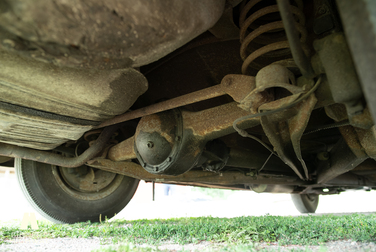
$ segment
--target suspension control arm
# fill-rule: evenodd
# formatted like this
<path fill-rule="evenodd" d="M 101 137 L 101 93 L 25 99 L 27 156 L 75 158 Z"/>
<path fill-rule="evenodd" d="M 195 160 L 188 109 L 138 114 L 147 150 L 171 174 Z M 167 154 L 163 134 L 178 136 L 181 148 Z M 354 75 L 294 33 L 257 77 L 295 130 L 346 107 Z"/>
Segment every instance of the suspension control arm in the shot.
<path fill-rule="evenodd" d="M 220 84 L 207 88 L 191 93 L 174 98 L 163 102 L 158 103 L 139 109 L 117 116 L 104 122 L 97 127 L 99 128 L 127 121 L 145 116 L 176 108 L 195 103 L 217 97 L 224 95 L 230 95 L 235 101 L 239 102 L 249 93 L 255 88 L 255 84 L 254 77 L 250 76 L 240 75 L 226 75 L 222 80 Z"/>

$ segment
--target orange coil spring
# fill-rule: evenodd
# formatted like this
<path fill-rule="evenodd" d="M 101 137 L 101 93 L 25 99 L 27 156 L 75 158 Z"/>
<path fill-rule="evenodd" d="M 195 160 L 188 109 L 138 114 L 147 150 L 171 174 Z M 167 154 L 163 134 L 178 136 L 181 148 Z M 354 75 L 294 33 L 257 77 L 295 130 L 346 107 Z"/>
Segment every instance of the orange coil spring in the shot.
<path fill-rule="evenodd" d="M 241 43 L 240 54 L 243 60 L 242 71 L 243 74 L 247 74 L 249 67 L 258 70 L 264 66 L 277 61 L 288 60 L 292 61 L 288 42 L 284 30 L 283 24 L 279 15 L 278 5 L 260 6 L 267 3 L 267 1 L 261 0 L 249 0 L 244 6 L 241 11 L 239 20 L 240 30 L 240 41 Z M 297 22 L 296 23 L 296 27 L 300 35 L 300 39 L 303 45 L 307 38 L 307 32 L 304 27 L 305 23 L 305 17 L 303 13 L 303 4 L 302 0 L 294 0 L 295 5 L 291 5 L 291 9 Z M 255 62 L 258 58 L 260 62 Z M 260 25 L 259 22 L 265 22 Z"/>

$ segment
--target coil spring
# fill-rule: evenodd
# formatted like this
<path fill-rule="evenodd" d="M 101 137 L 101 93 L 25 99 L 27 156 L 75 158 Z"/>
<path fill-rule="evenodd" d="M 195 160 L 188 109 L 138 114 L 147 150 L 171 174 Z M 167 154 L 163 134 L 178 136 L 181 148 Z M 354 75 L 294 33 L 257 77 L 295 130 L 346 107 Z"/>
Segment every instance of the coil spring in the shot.
<path fill-rule="evenodd" d="M 278 7 L 276 4 L 272 5 L 268 5 L 271 1 L 259 0 L 251 0 L 246 3 L 244 1 L 240 14 L 239 22 L 240 28 L 240 41 L 241 43 L 240 54 L 243 60 L 242 71 L 243 74 L 247 74 L 249 67 L 258 70 L 265 66 L 274 62 L 278 62 L 286 66 L 294 65 L 289 48 L 289 44 L 286 37 L 283 24 L 279 15 Z M 296 27 L 300 35 L 300 39 L 303 45 L 307 38 L 307 32 L 305 29 L 305 17 L 303 13 L 303 4 L 302 0 L 294 0 L 295 5 L 291 5 L 291 9 L 297 22 L 296 23 Z M 260 4 L 267 5 L 268 6 L 260 8 Z M 265 23 L 258 24 L 263 21 Z M 247 18 L 248 13 L 252 13 L 248 16 Z"/>

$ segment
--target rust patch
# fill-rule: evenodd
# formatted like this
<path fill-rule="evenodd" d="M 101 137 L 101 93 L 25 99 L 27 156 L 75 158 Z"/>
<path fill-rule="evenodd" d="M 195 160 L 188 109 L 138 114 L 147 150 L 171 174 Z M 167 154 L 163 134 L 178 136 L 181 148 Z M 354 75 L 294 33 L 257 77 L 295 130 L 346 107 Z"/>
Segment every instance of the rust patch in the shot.
<path fill-rule="evenodd" d="M 235 132 L 233 128 L 233 122 L 239 118 L 250 114 L 250 112 L 240 109 L 235 102 L 223 105 L 202 111 L 198 112 L 183 112 L 183 116 L 184 128 L 192 130 L 193 135 L 201 137 L 207 140 L 213 139 Z M 254 118 L 240 124 L 241 127 L 246 128 L 253 127 L 259 125 L 259 118 Z"/>
<path fill-rule="evenodd" d="M 339 127 L 339 130 L 344 139 L 346 143 L 354 154 L 359 158 L 363 158 L 367 156 L 367 155 L 364 150 L 364 149 L 361 144 L 358 137 L 357 132 L 352 126 L 342 126 L 344 127 Z M 358 132 L 361 134 L 362 130 Z"/>
<path fill-rule="evenodd" d="M 359 139 L 362 149 L 363 150 L 368 154 L 368 156 L 374 159 L 376 159 L 376 129 L 374 125 L 372 128 L 367 130 L 363 129 L 355 128 L 354 129 Z"/>
<path fill-rule="evenodd" d="M 240 101 L 250 92 L 254 89 L 255 85 L 254 77 L 241 75 L 226 75 L 220 84 L 184 95 L 139 109 L 117 116 L 113 118 L 102 123 L 98 128 L 123 122 L 142 117 L 149 115 L 155 114 L 164 111 L 169 110 L 187 105 L 206 100 L 216 97 L 228 94 L 236 101 Z"/>
<path fill-rule="evenodd" d="M 263 17 L 271 13 L 277 13 L 280 11 L 277 5 L 265 6 L 261 9 L 257 8 L 252 8 L 260 1 L 248 1 L 242 9 L 240 15 L 240 40 L 241 44 L 240 53 L 241 57 L 244 61 L 242 68 L 242 73 L 246 74 L 248 68 L 254 60 L 265 54 L 272 58 L 284 56 L 284 58 L 291 57 L 290 50 L 280 50 L 283 49 L 289 48 L 289 44 L 283 33 L 276 33 L 276 31 L 282 31 L 285 27 L 284 23 L 279 20 L 267 21 L 263 20 Z M 307 36 L 307 32 L 304 27 L 305 21 L 304 13 L 302 11 L 302 4 L 299 8 L 291 5 L 290 9 L 295 17 L 299 17 L 295 21 L 293 25 L 299 33 L 301 42 L 305 43 Z M 257 44 L 262 47 L 254 51 L 254 44 Z M 255 21 L 261 22 L 262 25 L 256 23 Z M 279 50 L 277 54 L 273 52 Z M 251 27 L 251 33 L 249 31 Z"/>
<path fill-rule="evenodd" d="M 111 184 L 115 178 L 116 174 L 108 172 L 102 170 L 98 170 L 94 171 L 91 167 L 80 167 L 75 169 L 60 167 L 60 173 L 63 179 L 71 188 L 81 192 L 88 192 L 86 193 L 94 192 L 98 192 L 102 190 Z"/>
<path fill-rule="evenodd" d="M 115 175 L 114 178 L 109 185 L 101 190 L 96 190 L 88 192 L 83 192 L 76 189 L 74 189 L 70 186 L 67 186 L 67 185 L 60 176 L 60 174 L 57 169 L 59 169 L 57 167 L 53 167 L 53 174 L 59 186 L 67 193 L 74 198 L 82 200 L 93 200 L 91 201 L 102 199 L 106 197 L 115 191 L 120 185 L 124 177 L 119 175 Z M 103 172 L 107 172 L 105 171 L 100 171 Z"/>
<path fill-rule="evenodd" d="M 110 148 L 110 149 L 108 153 L 108 158 L 113 161 L 121 161 L 135 159 L 137 158 L 135 152 L 134 147 L 134 143 L 135 139 L 133 135 L 132 137 L 127 139 L 116 145 Z"/>
<path fill-rule="evenodd" d="M 143 117 L 140 121 L 137 127 L 135 136 L 137 137 L 140 133 L 141 131 L 151 133 L 156 132 L 166 139 L 170 144 L 171 146 L 175 143 L 174 142 L 176 127 L 176 120 L 174 116 L 174 113 L 170 113 L 166 112 L 167 113 L 162 113 L 150 115 Z"/>
<path fill-rule="evenodd" d="M 274 149 L 285 163 L 292 168 L 295 173 L 302 179 L 304 178 L 308 179 L 308 169 L 302 157 L 301 150 L 300 141 L 308 122 L 310 115 L 316 104 L 317 100 L 313 93 L 308 98 L 291 108 L 265 116 L 261 116 L 261 124 L 270 142 L 274 147 Z M 259 103 L 255 103 L 251 105 L 253 110 L 264 111 L 272 111 L 288 105 L 297 100 L 309 87 L 300 87 L 296 86 L 294 75 L 285 67 L 274 64 L 266 67 L 259 71 L 256 77 L 256 87 L 255 93 L 262 92 L 274 87 L 282 88 L 293 94 L 273 101 L 269 101 L 257 107 Z M 304 171 L 304 177 L 302 173 Z"/>
<path fill-rule="evenodd" d="M 189 171 L 181 175 L 176 176 L 151 174 L 144 170 L 140 165 L 130 162 L 114 162 L 110 160 L 101 158 L 96 158 L 88 162 L 87 165 L 97 168 L 131 177 L 148 181 L 153 181 L 167 183 L 204 183 L 220 185 L 247 184 L 270 184 L 293 185 L 304 185 L 308 183 L 295 177 L 283 176 L 274 177 L 272 176 L 264 176 L 260 175 L 256 177 L 251 177 L 246 175 L 242 172 L 232 172 L 216 173 L 201 171 Z"/>
<path fill-rule="evenodd" d="M 352 173 L 359 175 L 367 175 L 376 174 L 376 168 L 375 170 L 376 165 L 376 161 L 372 159 L 368 159 L 356 167 L 352 170 Z"/>
<path fill-rule="evenodd" d="M 303 88 L 295 86 L 295 79 L 294 75 L 285 67 L 281 66 L 277 64 L 273 64 L 263 68 L 258 73 L 255 78 L 256 84 L 256 88 L 243 99 L 238 106 L 246 110 L 249 110 L 253 113 L 258 113 L 259 107 L 263 104 L 272 102 L 275 98 L 273 94 L 267 91 L 267 89 L 278 87 L 284 88 L 293 94 L 299 94 L 303 92 Z M 283 101 L 279 101 L 276 106 L 280 106 L 283 104 L 278 104 Z"/>
<path fill-rule="evenodd" d="M 98 192 L 102 190 L 108 186 L 112 183 L 116 176 L 116 174 L 100 170 L 96 170 L 98 171 L 93 172 L 93 177 L 86 178 L 86 177 L 80 181 L 80 184 L 79 189 L 85 192 Z"/>
<path fill-rule="evenodd" d="M 364 129 L 368 129 L 372 127 L 374 124 L 372 117 L 370 114 L 368 107 L 366 107 L 361 114 L 352 115 L 350 118 L 350 124 L 356 127 Z"/>
<path fill-rule="evenodd" d="M 256 88 L 255 82 L 255 78 L 252 76 L 242 75 L 238 75 L 232 74 L 234 75 L 227 75 L 222 79 L 221 86 L 222 86 L 222 90 L 233 98 L 236 102 L 240 102 L 250 93 Z"/>
<path fill-rule="evenodd" d="M 368 155 L 373 158 L 376 158 L 376 143 L 375 126 L 369 128 L 374 124 L 367 108 L 361 114 L 352 116 L 350 119 L 350 123 L 358 126 L 362 126 L 362 128 L 359 128 L 351 126 L 347 126 L 339 127 L 340 132 L 349 147 L 355 155 L 359 158 L 363 158 Z M 343 121 L 348 119 L 348 117 L 345 105 L 341 104 L 335 104 L 325 107 L 325 111 L 328 116 L 337 122 Z"/>
<path fill-rule="evenodd" d="M 168 110 L 176 108 L 194 103 L 205 100 L 224 95 L 226 94 L 222 89 L 222 85 L 220 84 L 215 86 L 204 89 L 184 95 L 165 101 L 142 108 L 115 117 L 102 123 L 102 124 L 98 126 L 99 128 L 127 121 L 134 119 Z"/>

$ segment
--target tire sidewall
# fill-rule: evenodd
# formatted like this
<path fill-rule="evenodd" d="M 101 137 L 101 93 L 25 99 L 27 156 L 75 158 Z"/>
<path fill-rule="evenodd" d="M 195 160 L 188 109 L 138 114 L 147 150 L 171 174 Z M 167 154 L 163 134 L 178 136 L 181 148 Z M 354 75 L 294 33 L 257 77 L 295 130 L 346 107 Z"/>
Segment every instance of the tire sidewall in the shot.
<path fill-rule="evenodd" d="M 126 206 L 133 196 L 138 186 L 139 180 L 121 175 L 123 178 L 119 186 L 112 193 L 101 199 L 95 200 L 84 200 L 73 197 L 63 190 L 56 180 L 53 171 L 52 166 L 48 164 L 38 163 L 34 161 L 24 160 L 18 159 L 15 166 L 19 183 L 23 192 L 28 200 L 39 213 L 44 217 L 54 222 L 61 223 L 71 223 L 91 221 L 96 222 L 110 218 L 117 214 Z"/>

